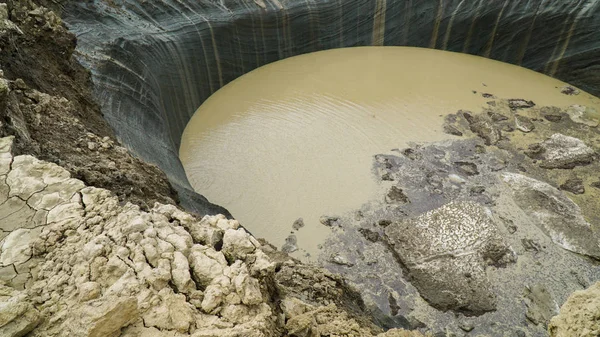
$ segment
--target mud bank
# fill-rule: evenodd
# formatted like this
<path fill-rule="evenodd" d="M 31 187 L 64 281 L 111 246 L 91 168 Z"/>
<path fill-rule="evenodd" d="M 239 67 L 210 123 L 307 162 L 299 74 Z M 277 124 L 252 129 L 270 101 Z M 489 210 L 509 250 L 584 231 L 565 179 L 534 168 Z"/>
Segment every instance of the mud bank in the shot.
<path fill-rule="evenodd" d="M 322 245 L 321 262 L 328 269 L 341 274 L 361 290 L 366 304 L 380 309 L 389 319 L 390 326 L 419 327 L 456 334 L 511 335 L 545 336 L 550 318 L 558 313 L 558 308 L 572 292 L 586 287 L 599 279 L 600 237 L 599 178 L 600 163 L 598 159 L 600 135 L 597 128 L 600 117 L 596 112 L 576 105 L 564 109 L 538 105 L 528 100 L 492 98 L 482 111 L 459 111 L 446 117 L 445 130 L 464 139 L 419 144 L 398 150 L 396 154 L 375 156 L 374 171 L 388 189 L 378 200 L 365 205 L 356 212 L 337 216 L 331 223 L 335 233 Z"/>

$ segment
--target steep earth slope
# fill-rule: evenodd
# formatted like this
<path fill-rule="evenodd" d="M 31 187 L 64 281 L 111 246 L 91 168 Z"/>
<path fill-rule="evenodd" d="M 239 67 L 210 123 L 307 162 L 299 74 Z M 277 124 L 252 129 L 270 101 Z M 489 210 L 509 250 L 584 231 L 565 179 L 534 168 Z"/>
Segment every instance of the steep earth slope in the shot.
<path fill-rule="evenodd" d="M 9 1 L 0 8 L 0 18 L 2 30 L 0 34 L 0 67 L 3 72 L 0 90 L 0 113 L 3 119 L 0 128 L 0 135 L 15 135 L 15 153 L 32 155 L 59 164 L 71 172 L 74 176 L 92 185 L 112 190 L 122 201 L 126 199 L 139 205 L 146 209 L 155 202 L 173 203 L 178 201 L 178 196 L 161 170 L 131 155 L 116 143 L 112 129 L 105 121 L 98 105 L 92 96 L 90 74 L 72 57 L 77 42 L 75 36 L 67 30 L 62 21 L 54 12 L 31 1 Z M 219 213 L 228 214 L 225 209 L 212 205 L 198 196 L 198 206 L 192 208 L 202 215 Z"/>

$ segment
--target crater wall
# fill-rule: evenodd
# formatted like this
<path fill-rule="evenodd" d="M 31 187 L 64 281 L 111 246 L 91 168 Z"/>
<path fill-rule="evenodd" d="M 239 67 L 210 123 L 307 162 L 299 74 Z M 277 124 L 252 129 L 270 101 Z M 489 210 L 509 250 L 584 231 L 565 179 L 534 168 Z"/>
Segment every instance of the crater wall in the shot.
<path fill-rule="evenodd" d="M 96 94 L 105 117 L 123 143 L 143 159 L 156 164 L 165 171 L 180 194 L 183 206 L 191 210 L 200 209 L 208 204 L 205 199 L 192 191 L 178 157 L 180 137 L 189 119 L 204 100 L 225 84 L 258 67 L 291 56 L 333 48 L 376 45 L 409 46 L 441 49 L 478 55 L 522 66 L 560 79 L 598 96 L 600 91 L 600 0 L 563 1 L 559 0 L 479 0 L 475 1 L 455 0 L 252 0 L 185 0 L 139 1 L 89 1 L 67 2 L 62 18 L 78 36 L 78 58 L 93 72 Z"/>

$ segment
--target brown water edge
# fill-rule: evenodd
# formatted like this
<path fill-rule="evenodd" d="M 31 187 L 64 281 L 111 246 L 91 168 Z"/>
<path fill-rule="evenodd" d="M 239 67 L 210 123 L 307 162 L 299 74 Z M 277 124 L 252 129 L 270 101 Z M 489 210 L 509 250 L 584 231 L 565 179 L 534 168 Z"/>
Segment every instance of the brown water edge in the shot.
<path fill-rule="evenodd" d="M 373 155 L 404 147 L 410 142 L 432 142 L 452 137 L 442 132 L 443 116 L 461 109 L 480 110 L 488 100 L 486 93 L 508 98 L 527 98 L 541 105 L 564 107 L 574 104 L 586 105 L 600 111 L 599 99 L 583 92 L 578 95 L 565 95 L 560 92 L 565 83 L 523 68 L 475 56 L 428 49 L 404 47 L 359 47 L 324 51 L 290 58 L 264 66 L 235 80 L 211 96 L 195 113 L 183 134 L 180 157 L 192 186 L 211 201 L 227 207 L 237 219 L 255 235 L 281 247 L 288 236 L 296 219 L 303 218 L 305 226 L 295 233 L 300 250 L 292 255 L 308 260 L 307 253 L 314 257 L 319 251 L 318 247 L 330 233 L 330 229 L 319 222 L 321 215 L 338 215 L 358 208 L 368 201 L 380 202 L 381 191 L 389 187 L 385 182 L 381 183 L 372 175 Z"/>

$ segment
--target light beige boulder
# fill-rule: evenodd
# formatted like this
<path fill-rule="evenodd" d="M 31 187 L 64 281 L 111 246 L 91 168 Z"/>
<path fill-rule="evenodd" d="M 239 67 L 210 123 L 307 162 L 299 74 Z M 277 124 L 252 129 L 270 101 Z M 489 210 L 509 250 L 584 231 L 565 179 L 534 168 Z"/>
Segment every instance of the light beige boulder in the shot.
<path fill-rule="evenodd" d="M 574 292 L 561 307 L 559 315 L 552 318 L 548 327 L 548 331 L 552 337 L 570 337 L 574 336 L 583 337 L 591 337 L 600 336 L 600 282 L 598 282 L 587 289 Z"/>
<path fill-rule="evenodd" d="M 136 297 L 114 297 L 110 296 L 94 301 L 87 302 L 79 305 L 70 310 L 68 319 L 63 324 L 63 336 L 96 337 L 115 337 L 120 335 L 122 328 L 137 320 L 139 315 Z"/>

